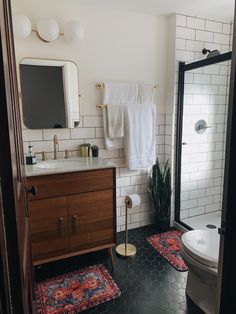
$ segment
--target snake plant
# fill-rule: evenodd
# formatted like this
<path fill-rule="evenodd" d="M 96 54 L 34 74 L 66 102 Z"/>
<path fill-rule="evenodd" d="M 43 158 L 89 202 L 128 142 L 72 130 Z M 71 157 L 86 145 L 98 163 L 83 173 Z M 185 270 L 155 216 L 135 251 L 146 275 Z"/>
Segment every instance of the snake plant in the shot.
<path fill-rule="evenodd" d="M 156 163 L 153 165 L 152 170 L 152 174 L 150 178 L 149 192 L 150 192 L 152 200 L 153 200 L 155 213 L 157 219 L 160 220 L 166 220 L 170 219 L 170 207 L 172 190 L 171 189 L 171 176 L 169 164 L 169 160 L 168 159 L 163 167 L 162 167 L 159 162 L 157 157 Z"/>

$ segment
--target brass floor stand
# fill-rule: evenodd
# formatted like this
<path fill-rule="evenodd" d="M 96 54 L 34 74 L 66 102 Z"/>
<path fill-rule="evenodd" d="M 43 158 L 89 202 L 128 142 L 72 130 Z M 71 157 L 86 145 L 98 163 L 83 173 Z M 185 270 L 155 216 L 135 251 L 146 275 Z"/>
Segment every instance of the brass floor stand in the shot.
<path fill-rule="evenodd" d="M 126 209 L 125 218 L 125 243 L 121 244 L 116 247 L 116 250 L 117 254 L 123 257 L 133 257 L 135 256 L 137 251 L 135 246 L 131 244 L 128 243 L 128 208 L 130 205 L 128 200 L 126 198 L 125 200 L 125 211 Z"/>

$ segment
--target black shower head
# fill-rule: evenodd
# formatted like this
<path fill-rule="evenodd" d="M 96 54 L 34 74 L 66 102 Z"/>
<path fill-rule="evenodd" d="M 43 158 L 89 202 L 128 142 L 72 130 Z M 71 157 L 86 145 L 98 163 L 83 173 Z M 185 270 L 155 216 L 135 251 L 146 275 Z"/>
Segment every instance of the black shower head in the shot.
<path fill-rule="evenodd" d="M 202 51 L 202 52 L 205 56 L 208 52 L 207 58 L 214 57 L 220 55 L 220 54 L 219 50 L 214 50 L 212 51 L 208 49 L 204 48 Z"/>

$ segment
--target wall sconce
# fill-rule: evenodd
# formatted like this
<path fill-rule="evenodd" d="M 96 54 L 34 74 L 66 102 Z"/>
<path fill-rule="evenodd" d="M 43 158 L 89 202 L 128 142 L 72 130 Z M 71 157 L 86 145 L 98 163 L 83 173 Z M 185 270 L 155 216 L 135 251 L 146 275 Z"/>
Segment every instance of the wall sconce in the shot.
<path fill-rule="evenodd" d="M 28 17 L 23 15 L 19 15 L 14 17 L 13 21 L 14 33 L 16 37 L 23 39 L 29 36 L 32 32 L 36 32 L 41 40 L 46 42 L 50 42 L 56 40 L 60 35 L 64 35 L 65 39 L 69 42 L 78 42 L 79 40 L 83 40 L 85 34 L 84 30 L 79 21 L 73 20 L 67 22 L 64 26 L 64 33 L 59 33 L 59 26 L 57 22 L 53 19 L 49 18 L 44 18 L 40 20 L 37 24 L 36 29 L 32 29 L 31 23 Z"/>
<path fill-rule="evenodd" d="M 44 41 L 49 42 L 53 41 L 57 39 L 59 35 L 59 27 L 58 23 L 54 20 L 49 18 L 44 18 L 40 20 L 39 21 L 37 24 L 37 33 L 41 40 L 42 39 Z"/>
<path fill-rule="evenodd" d="M 32 30 L 31 22 L 27 16 L 19 15 L 18 15 L 14 17 L 13 23 L 14 33 L 18 38 L 22 38 L 23 39 L 29 36 Z"/>

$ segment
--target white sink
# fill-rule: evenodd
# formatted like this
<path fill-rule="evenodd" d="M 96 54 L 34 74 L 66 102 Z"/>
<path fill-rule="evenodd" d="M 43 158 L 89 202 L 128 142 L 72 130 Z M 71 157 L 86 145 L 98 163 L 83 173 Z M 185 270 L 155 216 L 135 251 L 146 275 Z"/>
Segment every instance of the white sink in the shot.
<path fill-rule="evenodd" d="M 74 160 L 50 160 L 52 161 L 48 161 L 40 162 L 40 163 L 35 165 L 36 168 L 43 169 L 68 169 L 73 168 L 80 167 L 86 163 L 84 161 Z"/>
<path fill-rule="evenodd" d="M 90 157 L 73 157 L 70 159 L 65 159 L 53 160 L 41 161 L 34 165 L 26 165 L 26 173 L 27 177 L 32 176 L 54 174 L 70 172 L 82 171 L 96 169 L 110 168 L 115 166 L 111 162 L 105 159 L 97 157 L 98 158 Z"/>

